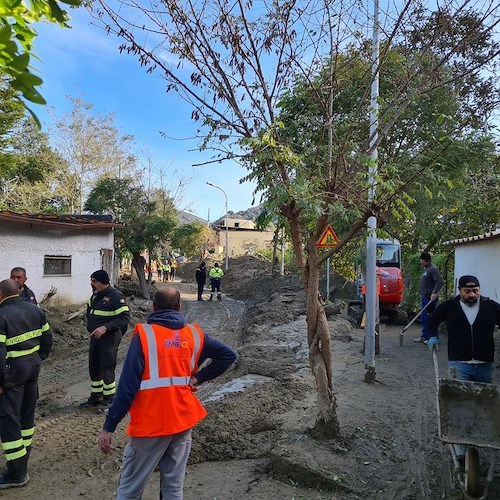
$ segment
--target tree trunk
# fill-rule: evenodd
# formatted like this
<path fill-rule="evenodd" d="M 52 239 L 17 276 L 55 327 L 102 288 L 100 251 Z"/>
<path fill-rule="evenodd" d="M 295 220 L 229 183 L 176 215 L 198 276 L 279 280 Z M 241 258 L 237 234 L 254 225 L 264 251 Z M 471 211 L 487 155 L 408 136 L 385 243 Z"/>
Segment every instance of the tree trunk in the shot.
<path fill-rule="evenodd" d="M 316 264 L 317 256 L 316 245 L 312 244 L 309 248 L 307 269 L 308 273 L 307 288 L 307 304 L 306 315 L 310 365 L 315 378 L 318 392 L 318 416 L 312 433 L 317 437 L 336 438 L 340 436 L 340 428 L 336 410 L 336 401 L 333 391 L 332 375 L 333 369 L 333 361 L 331 349 L 331 340 L 328 323 L 324 309 L 324 304 L 319 291 L 319 269 Z"/>
<path fill-rule="evenodd" d="M 290 230 L 297 266 L 301 274 L 303 286 L 306 292 L 306 317 L 310 367 L 315 378 L 318 397 L 318 416 L 312 431 L 312 436 L 320 438 L 335 438 L 340 437 L 340 428 L 336 410 L 336 400 L 334 396 L 332 379 L 333 365 L 329 327 L 324 308 L 324 304 L 319 291 L 319 277 L 318 256 L 316 244 L 318 239 L 326 227 L 327 223 L 326 217 L 317 221 L 316 236 L 312 235 L 307 243 L 307 262 L 305 262 L 303 251 L 303 240 L 300 222 L 300 209 L 293 203 L 283 208 L 282 212 L 290 224 Z"/>
<path fill-rule="evenodd" d="M 133 252 L 132 264 L 138 276 L 143 298 L 150 299 L 150 295 L 146 280 L 145 278 L 143 262 L 143 258 L 139 252 Z"/>

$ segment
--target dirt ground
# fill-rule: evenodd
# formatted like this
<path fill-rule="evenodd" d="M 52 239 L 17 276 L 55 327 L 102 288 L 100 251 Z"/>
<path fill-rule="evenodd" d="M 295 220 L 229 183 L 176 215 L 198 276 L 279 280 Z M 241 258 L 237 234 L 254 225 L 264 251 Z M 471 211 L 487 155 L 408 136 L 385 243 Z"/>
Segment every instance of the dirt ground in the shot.
<path fill-rule="evenodd" d="M 314 381 L 309 370 L 306 339 L 304 294 L 295 276 L 270 277 L 263 262 L 251 259 L 230 263 L 230 269 L 223 281 L 224 296 L 221 302 L 197 302 L 193 277 L 194 267 L 187 266 L 173 285 L 181 290 L 184 310 L 190 322 L 199 322 L 205 332 L 229 344 L 238 351 L 238 359 L 234 367 L 216 381 L 203 385 L 199 394 L 210 414 L 194 431 L 192 452 L 185 485 L 185 500 L 280 499 L 462 499 L 452 475 L 450 454 L 438 438 L 435 381 L 431 356 L 426 346 L 414 343 L 413 338 L 419 335 L 418 326 L 408 329 L 402 348 L 399 344 L 400 326 L 386 326 L 381 333 L 381 354 L 376 357 L 376 384 L 364 384 L 363 330 L 353 327 L 345 315 L 345 309 L 330 317 L 334 362 L 334 384 L 342 435 L 339 441 L 316 441 L 308 433 L 315 419 L 316 409 Z M 49 310 L 46 315 L 54 330 L 55 350 L 42 369 L 35 435 L 30 463 L 30 482 L 23 489 L 0 491 L 0 497 L 7 499 L 33 498 L 39 500 L 78 499 L 112 499 L 116 488 L 124 445 L 126 421 L 120 424 L 114 436 L 114 452 L 109 456 L 100 455 L 96 438 L 104 419 L 93 410 L 80 410 L 77 405 L 88 396 L 87 335 L 81 318 L 64 321 L 68 314 Z M 151 304 L 135 297 L 130 302 L 134 322 L 144 321 Z M 158 499 L 159 475 L 154 473 L 143 496 L 145 500 Z M 500 468 L 497 464 L 489 498 L 500 499 Z M 444 336 L 439 354 L 441 373 L 445 375 L 446 341 Z M 120 346 L 120 367 L 130 339 L 129 333 Z M 482 462 L 487 458 L 481 449 Z"/>

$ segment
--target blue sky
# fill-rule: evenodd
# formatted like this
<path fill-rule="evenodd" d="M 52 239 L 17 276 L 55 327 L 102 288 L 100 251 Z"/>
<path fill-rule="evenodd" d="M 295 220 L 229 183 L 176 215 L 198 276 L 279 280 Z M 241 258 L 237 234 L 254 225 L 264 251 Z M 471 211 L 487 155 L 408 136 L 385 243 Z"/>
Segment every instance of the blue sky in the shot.
<path fill-rule="evenodd" d="M 116 123 L 123 133 L 134 135 L 136 144 L 136 154 L 142 157 L 147 149 L 156 165 L 172 165 L 185 177 L 193 179 L 186 188 L 180 207 L 206 219 L 210 210 L 210 221 L 224 215 L 224 196 L 222 192 L 207 185 L 207 181 L 219 186 L 227 193 L 229 211 L 245 210 L 251 206 L 253 186 L 247 183 L 241 185 L 238 181 L 247 172 L 234 162 L 197 167 L 191 165 L 210 160 L 210 154 L 196 151 L 197 141 L 193 139 L 197 129 L 196 123 L 191 120 L 191 108 L 174 93 L 166 94 L 162 78 L 157 74 L 147 74 L 134 57 L 118 53 L 119 40 L 115 37 L 106 35 L 102 29 L 91 23 L 91 17 L 85 9 L 70 10 L 72 29 L 64 29 L 54 25 L 43 24 L 37 26 L 36 53 L 40 60 L 32 62 L 44 81 L 41 91 L 48 104 L 58 116 L 72 108 L 65 96 L 80 96 L 86 102 L 94 105 L 95 112 L 103 115 L 113 112 L 116 117 Z M 45 130 L 52 120 L 47 108 L 36 106 L 35 110 Z M 161 137 L 160 131 L 164 132 L 169 138 Z"/>

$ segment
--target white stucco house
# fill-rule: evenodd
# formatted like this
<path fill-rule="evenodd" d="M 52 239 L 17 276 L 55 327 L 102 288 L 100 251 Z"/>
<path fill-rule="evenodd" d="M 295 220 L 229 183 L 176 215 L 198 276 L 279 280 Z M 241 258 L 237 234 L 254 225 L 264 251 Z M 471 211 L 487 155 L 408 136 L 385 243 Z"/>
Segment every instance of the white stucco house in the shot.
<path fill-rule="evenodd" d="M 14 267 L 22 267 L 26 269 L 27 279 L 26 285 L 32 289 L 39 301 L 54 287 L 58 292 L 51 298 L 49 303 L 62 305 L 81 304 L 87 301 L 91 294 L 90 275 L 94 270 L 105 269 L 109 274 L 113 284 L 118 278 L 115 266 L 114 243 L 114 228 L 124 226 L 113 221 L 111 216 L 97 215 L 22 214 L 9 211 L 0 211 L 0 279 L 10 278 L 10 270 Z"/>
<path fill-rule="evenodd" d="M 500 303 L 500 229 L 491 232 L 476 236 L 458 239 L 446 242 L 446 244 L 454 247 L 455 257 L 454 280 L 454 290 L 458 294 L 458 280 L 460 276 L 468 274 L 476 276 L 480 283 L 481 295 L 486 296 Z"/>

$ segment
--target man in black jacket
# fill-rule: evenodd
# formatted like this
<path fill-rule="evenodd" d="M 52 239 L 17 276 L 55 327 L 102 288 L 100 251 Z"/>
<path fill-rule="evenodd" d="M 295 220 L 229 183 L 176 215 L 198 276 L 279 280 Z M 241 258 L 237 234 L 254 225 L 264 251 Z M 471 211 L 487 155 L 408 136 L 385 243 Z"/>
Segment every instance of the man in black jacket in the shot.
<path fill-rule="evenodd" d="M 91 380 L 91 396 L 79 407 L 99 407 L 99 412 L 106 412 L 111 403 L 116 390 L 115 373 L 118 349 L 122 336 L 126 331 L 130 319 L 129 308 L 123 293 L 111 286 L 108 273 L 104 270 L 98 270 L 91 274 L 91 285 L 94 292 L 88 304 L 87 311 L 87 329 L 90 334 L 89 357 L 89 372 Z"/>
<path fill-rule="evenodd" d="M 431 337 L 428 344 L 431 348 L 438 344 L 438 327 L 440 323 L 446 322 L 448 335 L 448 356 L 449 374 L 451 378 L 470 381 L 491 383 L 493 378 L 495 349 L 493 336 L 495 325 L 500 326 L 500 304 L 486 297 L 480 296 L 480 287 L 479 280 L 474 276 L 466 275 L 459 278 L 459 296 L 441 303 L 428 319 L 428 326 Z"/>
<path fill-rule="evenodd" d="M 43 310 L 34 304 L 24 301 L 19 295 L 19 287 L 15 280 L 8 279 L 0 282 L 0 437 L 7 462 L 4 473 L 0 477 L 0 489 L 22 486 L 28 482 L 28 462 L 34 431 L 35 406 L 38 395 L 38 378 L 42 362 L 49 354 L 52 348 L 52 336 Z"/>
<path fill-rule="evenodd" d="M 25 301 L 30 302 L 36 305 L 38 304 L 34 293 L 31 289 L 27 287 L 25 283 L 27 279 L 26 272 L 24 268 L 20 267 L 16 267 L 11 270 L 10 279 L 15 280 L 18 284 L 20 297 Z"/>
<path fill-rule="evenodd" d="M 195 275 L 198 287 L 198 301 L 202 301 L 203 300 L 202 296 L 204 288 L 206 281 L 206 266 L 205 262 L 201 262 L 201 263 L 196 270 Z"/>

